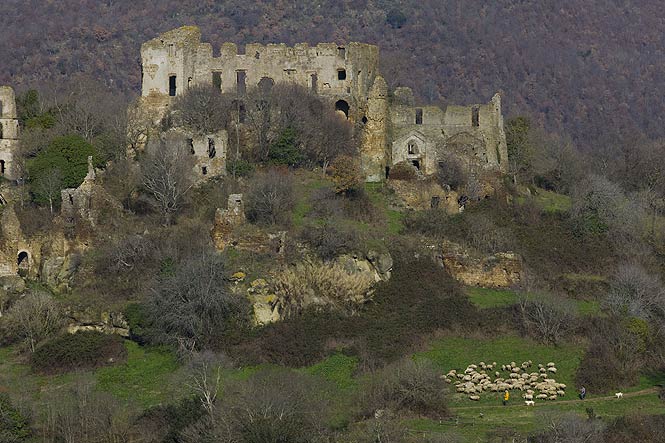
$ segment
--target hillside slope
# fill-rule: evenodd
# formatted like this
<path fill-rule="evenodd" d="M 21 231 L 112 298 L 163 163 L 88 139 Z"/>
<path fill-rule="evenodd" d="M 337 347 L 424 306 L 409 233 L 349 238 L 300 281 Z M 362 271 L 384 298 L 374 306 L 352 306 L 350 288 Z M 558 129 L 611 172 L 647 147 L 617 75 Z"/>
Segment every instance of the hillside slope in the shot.
<path fill-rule="evenodd" d="M 529 113 L 550 130 L 571 135 L 582 145 L 603 145 L 617 134 L 656 137 L 665 136 L 665 104 L 658 93 L 665 88 L 665 66 L 663 59 L 665 10 L 656 0 L 567 0 L 563 2 L 543 2 L 532 0 L 450 0 L 393 1 L 389 0 L 322 1 L 316 2 L 256 1 L 164 0 L 160 2 L 115 0 L 5 0 L 0 18 L 0 84 L 11 83 L 19 89 L 80 71 L 91 73 L 125 90 L 138 90 L 140 79 L 139 50 L 141 43 L 161 32 L 185 24 L 199 24 L 206 40 L 218 46 L 222 41 L 246 42 L 277 42 L 364 41 L 381 45 L 383 71 L 391 85 L 412 85 L 424 101 L 485 102 L 497 89 L 504 93 L 507 114 Z M 400 11 L 406 19 L 403 25 L 386 19 L 389 12 Z"/>

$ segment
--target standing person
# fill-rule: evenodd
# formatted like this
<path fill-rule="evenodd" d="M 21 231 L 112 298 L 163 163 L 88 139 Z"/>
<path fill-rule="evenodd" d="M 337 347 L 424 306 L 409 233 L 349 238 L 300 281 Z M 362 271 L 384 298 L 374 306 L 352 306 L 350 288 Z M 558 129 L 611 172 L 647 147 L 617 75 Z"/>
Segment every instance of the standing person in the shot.
<path fill-rule="evenodd" d="M 503 406 L 506 406 L 510 397 L 509 391 L 507 389 L 504 393 L 503 400 Z"/>
<path fill-rule="evenodd" d="M 584 400 L 586 395 L 586 390 L 584 386 L 582 386 L 580 390 L 579 398 L 582 400 Z"/>

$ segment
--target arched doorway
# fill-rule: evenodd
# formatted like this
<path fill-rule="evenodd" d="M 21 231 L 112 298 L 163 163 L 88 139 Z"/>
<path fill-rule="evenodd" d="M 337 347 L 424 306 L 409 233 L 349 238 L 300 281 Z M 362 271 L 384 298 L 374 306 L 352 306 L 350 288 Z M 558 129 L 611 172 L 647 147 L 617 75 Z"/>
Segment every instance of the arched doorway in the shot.
<path fill-rule="evenodd" d="M 18 272 L 21 277 L 27 276 L 30 268 L 30 257 L 28 251 L 20 251 L 17 257 Z"/>
<path fill-rule="evenodd" d="M 272 78 L 268 77 L 262 77 L 257 86 L 258 86 L 259 89 L 261 94 L 266 95 L 269 93 L 274 85 L 274 81 Z"/>
<path fill-rule="evenodd" d="M 348 103 L 344 100 L 339 100 L 335 103 L 335 107 L 336 111 L 340 111 L 344 113 L 344 115 L 345 115 L 347 119 L 349 115 L 349 110 L 350 108 Z"/>

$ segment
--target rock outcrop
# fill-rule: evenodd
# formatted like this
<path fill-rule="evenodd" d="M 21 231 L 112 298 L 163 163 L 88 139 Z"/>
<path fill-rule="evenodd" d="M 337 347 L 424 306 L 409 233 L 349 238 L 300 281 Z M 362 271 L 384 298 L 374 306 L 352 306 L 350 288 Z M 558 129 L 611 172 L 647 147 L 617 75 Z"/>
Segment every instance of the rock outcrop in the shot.
<path fill-rule="evenodd" d="M 466 285 L 493 288 L 503 288 L 512 286 L 520 282 L 523 270 L 521 258 L 517 254 L 510 252 L 503 252 L 487 255 L 472 252 L 453 242 L 445 241 L 436 251 L 436 258 L 455 279 Z"/>

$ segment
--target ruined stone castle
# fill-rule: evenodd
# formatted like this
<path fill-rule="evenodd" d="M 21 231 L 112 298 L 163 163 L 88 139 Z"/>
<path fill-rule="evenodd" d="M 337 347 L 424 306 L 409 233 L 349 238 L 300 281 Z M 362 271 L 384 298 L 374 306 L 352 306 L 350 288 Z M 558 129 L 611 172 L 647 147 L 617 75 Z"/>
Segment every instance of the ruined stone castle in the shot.
<path fill-rule="evenodd" d="M 468 164 L 484 170 L 506 171 L 508 162 L 500 96 L 496 94 L 489 103 L 465 106 L 447 106 L 445 110 L 435 106 L 417 106 L 410 88 L 399 88 L 391 92 L 379 71 L 379 47 L 372 45 L 353 42 L 345 45 L 322 43 L 312 46 L 304 43 L 289 47 L 284 44 L 247 44 L 241 49 L 232 43 L 224 43 L 216 56 L 210 43 L 202 43 L 199 27 L 185 26 L 165 33 L 143 44 L 141 49 L 142 71 L 142 95 L 138 107 L 156 123 L 164 114 L 173 100 L 194 85 L 209 84 L 226 93 L 235 93 L 241 98 L 248 88 L 255 87 L 261 82 L 294 82 L 328 98 L 338 111 L 361 128 L 361 164 L 366 181 L 375 182 L 385 179 L 394 165 L 404 162 L 411 164 L 425 176 L 433 174 L 449 154 L 456 154 Z M 228 139 L 226 131 L 190 138 L 191 149 L 197 159 L 195 168 L 201 176 L 224 174 Z"/>

